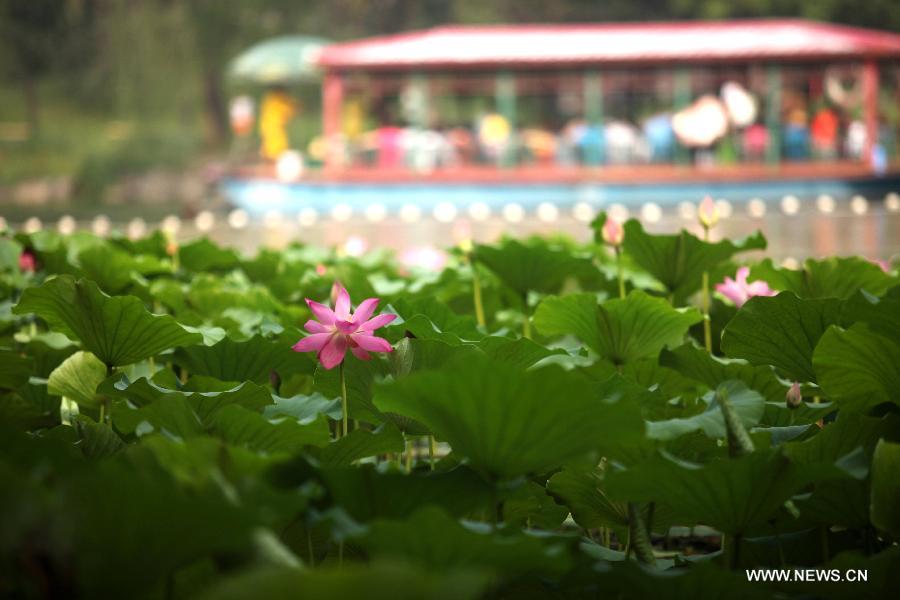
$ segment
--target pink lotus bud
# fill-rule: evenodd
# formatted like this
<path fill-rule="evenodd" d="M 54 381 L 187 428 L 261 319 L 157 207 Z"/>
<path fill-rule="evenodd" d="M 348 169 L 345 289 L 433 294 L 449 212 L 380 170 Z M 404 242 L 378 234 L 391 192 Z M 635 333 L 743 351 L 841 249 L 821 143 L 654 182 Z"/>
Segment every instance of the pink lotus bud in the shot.
<path fill-rule="evenodd" d="M 603 240 L 607 244 L 616 247 L 620 246 L 622 244 L 624 237 L 624 228 L 618 221 L 611 217 L 607 216 L 607 217 L 601 231 Z"/>
<path fill-rule="evenodd" d="M 701 224 L 704 228 L 709 229 L 718 223 L 720 217 L 718 209 L 714 201 L 711 196 L 707 195 L 701 202 L 698 208 L 698 217 Z"/>
<path fill-rule="evenodd" d="M 18 263 L 19 267 L 22 272 L 34 272 L 36 269 L 36 260 L 35 256 L 30 250 L 25 250 L 20 254 Z"/>
<path fill-rule="evenodd" d="M 327 272 L 327 267 L 323 264 L 320 263 L 316 265 L 315 269 L 316 273 L 320 276 L 324 276 Z"/>
<path fill-rule="evenodd" d="M 789 409 L 794 409 L 799 408 L 802 404 L 802 395 L 800 386 L 798 382 L 794 382 L 791 386 L 786 394 L 786 404 Z"/>

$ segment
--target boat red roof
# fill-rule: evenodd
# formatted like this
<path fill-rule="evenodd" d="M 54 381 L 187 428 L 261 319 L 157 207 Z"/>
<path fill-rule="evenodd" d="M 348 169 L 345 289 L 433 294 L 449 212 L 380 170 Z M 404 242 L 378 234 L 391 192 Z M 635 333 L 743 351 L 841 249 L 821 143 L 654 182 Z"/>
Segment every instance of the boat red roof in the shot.
<path fill-rule="evenodd" d="M 409 69 L 516 67 L 529 68 L 607 64 L 755 60 L 794 60 L 876 58 L 900 58 L 900 34 L 812 21 L 771 19 L 767 20 L 706 21 L 679 22 L 480 26 L 448 26 L 329 45 L 323 50 L 319 62 L 326 69 Z"/>

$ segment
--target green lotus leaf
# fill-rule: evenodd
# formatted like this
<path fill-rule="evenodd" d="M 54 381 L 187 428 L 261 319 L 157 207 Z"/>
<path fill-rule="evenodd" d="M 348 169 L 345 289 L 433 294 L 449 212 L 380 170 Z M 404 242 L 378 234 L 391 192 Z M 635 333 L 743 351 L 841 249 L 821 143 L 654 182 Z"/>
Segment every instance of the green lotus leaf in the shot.
<path fill-rule="evenodd" d="M 799 463 L 792 460 L 781 450 L 759 450 L 735 459 L 714 459 L 703 465 L 687 463 L 662 456 L 625 470 L 609 473 L 606 478 L 606 489 L 611 499 L 621 501 L 660 501 L 671 507 L 687 526 L 702 522 L 731 535 L 745 533 L 764 525 L 787 500 L 811 483 L 849 477 L 847 473 L 832 463 Z"/>
<path fill-rule="evenodd" d="M 316 455 L 320 463 L 324 466 L 329 467 L 349 465 L 360 459 L 381 454 L 403 452 L 405 445 L 403 436 L 398 428 L 391 423 L 387 423 L 372 431 L 357 429 L 351 432 L 346 436 L 321 448 Z"/>
<path fill-rule="evenodd" d="M 705 411 L 689 417 L 669 419 L 662 421 L 648 421 L 647 426 L 647 434 L 650 438 L 664 441 L 673 439 L 692 432 L 699 431 L 712 438 L 726 438 L 726 427 L 722 410 L 714 401 L 716 392 L 709 392 L 705 398 L 709 406 Z M 765 408 L 765 399 L 757 392 L 748 388 L 742 381 L 730 380 L 720 384 L 719 389 L 725 392 L 742 424 L 748 430 L 759 422 L 763 416 Z"/>
<path fill-rule="evenodd" d="M 233 250 L 222 248 L 204 237 L 180 246 L 178 250 L 178 258 L 183 268 L 195 272 L 226 271 L 238 266 L 239 258 Z"/>
<path fill-rule="evenodd" d="M 679 234 L 669 235 L 655 235 L 647 233 L 639 221 L 632 219 L 624 224 L 625 233 L 623 245 L 624 251 L 636 264 L 658 280 L 675 299 L 683 299 L 700 290 L 703 272 L 711 272 L 739 252 L 766 249 L 766 239 L 759 233 L 738 242 L 724 240 L 714 243 L 706 242 L 683 230 Z"/>
<path fill-rule="evenodd" d="M 900 402 L 900 342 L 880 335 L 864 323 L 858 323 L 845 330 L 833 325 L 826 331 L 816 347 L 812 361 L 819 380 L 819 384 L 829 399 L 849 408 L 863 408 L 883 402 Z"/>
<path fill-rule="evenodd" d="M 818 342 L 829 326 L 839 322 L 841 302 L 836 299 L 801 299 L 791 292 L 783 292 L 773 297 L 753 297 L 743 306 L 725 328 L 722 339 L 722 349 L 727 356 L 746 360 L 752 364 L 774 366 L 792 380 L 803 382 L 817 382 L 816 373 L 813 367 L 813 352 Z"/>
<path fill-rule="evenodd" d="M 223 578 L 198 596 L 198 600 L 242 600 L 253 596 L 275 600 L 287 600 L 296 598 L 298 589 L 311 598 L 325 600 L 342 600 L 350 598 L 365 598 L 369 600 L 418 600 L 425 598 L 440 600 L 475 600 L 482 597 L 488 585 L 488 574 L 482 570 L 425 572 L 418 566 L 405 565 L 394 561 L 302 570 L 294 568 L 256 568 Z"/>
<path fill-rule="evenodd" d="M 507 240 L 496 246 L 478 245 L 473 254 L 475 260 L 489 269 L 520 298 L 524 298 L 529 291 L 551 294 L 559 293 L 568 278 L 576 278 L 583 274 L 597 271 L 589 258 L 577 257 L 570 251 L 550 247 L 546 242 L 534 241 L 527 244 L 514 240 Z"/>
<path fill-rule="evenodd" d="M 900 514 L 897 509 L 900 504 L 900 481 L 897 476 L 900 471 L 900 443 L 894 443 L 884 440 L 880 440 L 875 448 L 872 461 L 871 506 L 871 518 L 873 525 L 879 529 L 888 532 L 895 537 L 900 537 Z"/>
<path fill-rule="evenodd" d="M 806 259 L 801 269 L 777 268 L 769 258 L 752 267 L 748 280 L 752 281 L 758 279 L 766 281 L 772 289 L 792 292 L 802 298 L 849 298 L 860 289 L 879 297 L 898 282 L 897 278 L 886 273 L 876 264 L 860 257 L 832 257 L 824 259 Z"/>
<path fill-rule="evenodd" d="M 374 404 L 380 409 L 413 418 L 426 426 L 440 439 L 449 442 L 456 454 L 466 459 L 489 478 L 504 479 L 552 469 L 602 446 L 616 442 L 635 443 L 642 439 L 643 425 L 637 418 L 637 408 L 604 402 L 596 396 L 588 380 L 554 366 L 525 372 L 512 366 L 483 359 L 476 361 L 454 361 L 438 371 L 425 371 L 378 385 Z"/>
<path fill-rule="evenodd" d="M 299 373 L 312 374 L 315 367 L 310 355 L 295 352 L 290 348 L 299 338 L 292 341 L 284 337 L 270 340 L 257 335 L 245 341 L 236 341 L 228 337 L 210 346 L 198 345 L 176 349 L 174 361 L 187 369 L 189 373 L 210 376 L 225 381 L 243 381 L 247 380 L 262 384 L 269 381 L 270 374 L 274 371 L 284 378 L 289 375 Z"/>
<path fill-rule="evenodd" d="M 570 566 L 563 543 L 518 533 L 494 534 L 484 527 L 464 526 L 438 507 L 423 507 L 402 521 L 377 520 L 371 523 L 359 541 L 370 555 L 384 559 L 402 559 L 429 569 L 476 567 L 488 569 L 496 573 L 512 576 L 561 574 Z"/>
<path fill-rule="evenodd" d="M 50 374 L 47 383 L 48 392 L 55 395 L 67 397 L 81 405 L 90 406 L 98 406 L 99 402 L 96 398 L 97 389 L 107 376 L 107 367 L 95 356 L 91 352 L 80 351 L 71 355 Z"/>
<path fill-rule="evenodd" d="M 602 357 L 617 365 L 630 363 L 646 357 L 656 357 L 662 348 L 681 344 L 689 327 L 703 318 L 695 309 L 674 309 L 664 299 L 652 297 L 641 291 L 635 289 L 624 299 L 613 299 L 598 305 L 593 294 L 572 294 L 560 297 L 552 296 L 544 299 L 535 311 L 534 324 L 537 330 L 546 336 L 573 335 Z"/>
<path fill-rule="evenodd" d="M 27 289 L 13 310 L 17 314 L 36 313 L 53 328 L 81 342 L 83 347 L 109 366 L 127 365 L 155 355 L 169 348 L 200 343 L 203 336 L 188 331 L 170 316 L 150 314 L 139 299 L 131 296 L 108 296 L 101 291 L 96 284 L 88 280 L 77 280 L 70 276 L 62 275 L 45 282 L 40 286 Z"/>
<path fill-rule="evenodd" d="M 699 382 L 710 388 L 714 388 L 724 381 L 731 380 L 740 380 L 749 388 L 755 390 L 764 396 L 768 401 L 784 403 L 788 386 L 779 380 L 770 366 L 755 366 L 741 360 L 727 360 L 712 355 L 696 345 L 689 343 L 672 350 L 664 349 L 660 354 L 659 363 L 677 371 L 684 376 Z"/>

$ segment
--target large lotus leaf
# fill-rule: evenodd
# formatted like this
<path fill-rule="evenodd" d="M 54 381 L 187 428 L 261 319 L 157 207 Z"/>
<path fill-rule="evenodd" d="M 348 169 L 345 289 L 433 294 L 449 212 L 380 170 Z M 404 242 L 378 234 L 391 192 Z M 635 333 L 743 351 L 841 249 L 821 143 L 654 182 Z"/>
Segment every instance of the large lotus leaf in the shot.
<path fill-rule="evenodd" d="M 488 336 L 478 342 L 477 347 L 487 355 L 490 359 L 522 368 L 527 368 L 550 356 L 565 353 L 561 350 L 551 350 L 527 338 L 508 338 L 497 336 Z"/>
<path fill-rule="evenodd" d="M 630 599 L 679 600 L 698 598 L 706 600 L 729 600 L 739 598 L 743 600 L 771 600 L 773 596 L 772 590 L 763 584 L 748 581 L 744 571 L 732 571 L 719 567 L 714 560 L 700 560 L 688 563 L 687 568 L 651 569 L 634 560 L 622 560 L 614 562 L 599 563 L 598 572 L 591 581 L 593 587 L 580 597 L 589 597 L 592 589 L 602 589 L 605 597 L 626 598 Z"/>
<path fill-rule="evenodd" d="M 367 522 L 377 518 L 402 519 L 423 505 L 437 505 L 456 517 L 485 509 L 494 496 L 490 487 L 480 476 L 466 466 L 457 466 L 451 470 L 430 472 L 414 471 L 409 475 L 393 471 L 381 472 L 372 464 L 363 464 L 354 468 L 346 467 L 314 469 L 306 460 L 299 459 L 275 471 L 277 480 L 282 487 L 294 489 L 313 478 L 320 481 L 335 505 L 341 507 L 357 522 Z"/>
<path fill-rule="evenodd" d="M 50 374 L 47 383 L 48 392 L 55 395 L 67 397 L 81 405 L 94 406 L 99 404 L 95 397 L 98 386 L 107 378 L 107 368 L 98 358 L 89 352 L 80 351 L 71 355 Z"/>
<path fill-rule="evenodd" d="M 850 598 L 857 600 L 880 600 L 893 597 L 900 586 L 900 548 L 895 544 L 874 555 L 867 555 L 855 550 L 841 552 L 831 560 L 817 567 L 823 573 L 843 575 L 839 580 L 832 576 L 818 580 L 795 581 L 778 584 L 779 591 L 786 595 L 839 600 Z M 846 577 L 848 573 L 853 573 L 855 577 Z"/>
<path fill-rule="evenodd" d="M 181 246 L 178 251 L 178 257 L 182 267 L 189 271 L 196 272 L 208 272 L 218 270 L 228 270 L 238 266 L 239 260 L 237 255 L 232 249 L 223 249 L 206 238 L 201 238 Z"/>
<path fill-rule="evenodd" d="M 330 431 L 324 417 L 305 425 L 291 419 L 281 419 L 274 422 L 257 413 L 236 405 L 229 405 L 218 411 L 213 417 L 212 430 L 214 435 L 233 445 L 259 452 L 274 453 L 278 452 L 293 453 L 299 452 L 306 446 L 324 446 L 330 441 Z"/>
<path fill-rule="evenodd" d="M 721 347 L 727 356 L 744 359 L 754 365 L 772 365 L 794 381 L 816 382 L 816 373 L 813 368 L 813 352 L 818 342 L 829 326 L 839 322 L 841 301 L 834 299 L 801 299 L 791 292 L 783 292 L 773 297 L 753 297 L 738 312 L 724 330 Z"/>
<path fill-rule="evenodd" d="M 27 289 L 14 309 L 15 314 L 35 313 L 49 323 L 51 327 L 81 341 L 84 348 L 91 352 L 107 365 L 114 366 L 128 365 L 153 356 L 169 348 L 200 343 L 204 338 L 198 333 L 189 332 L 170 316 L 150 314 L 139 299 L 131 296 L 108 297 L 90 280 L 75 280 L 72 276 L 62 275 L 45 282 L 39 287 Z"/>
<path fill-rule="evenodd" d="M 841 325 L 847 327 L 857 322 L 862 322 L 868 324 L 872 331 L 895 340 L 900 340 L 900 298 L 887 296 L 880 298 L 861 290 L 843 302 L 841 310 Z"/>
<path fill-rule="evenodd" d="M 858 257 L 833 257 L 819 260 L 810 258 L 805 261 L 803 267 L 798 270 L 775 267 L 769 258 L 752 267 L 749 280 L 761 279 L 768 282 L 773 289 L 793 292 L 801 298 L 848 298 L 860 290 L 879 296 L 898 283 L 897 278 L 885 273 L 877 264 Z"/>
<path fill-rule="evenodd" d="M 570 566 L 565 546 L 557 540 L 550 543 L 544 538 L 518 533 L 493 533 L 485 527 L 465 526 L 437 507 L 423 507 L 402 521 L 377 520 L 371 523 L 359 541 L 372 557 L 388 559 L 400 559 L 418 564 L 427 569 L 442 569 L 458 567 L 480 567 L 508 576 L 532 574 L 550 575 L 563 573 Z"/>
<path fill-rule="evenodd" d="M 300 394 L 290 397 L 271 396 L 274 403 L 264 407 L 263 414 L 270 419 L 280 416 L 290 416 L 301 422 L 308 422 L 323 414 L 334 420 L 340 420 L 342 416 L 341 399 L 337 398 L 330 399 L 318 393 L 308 395 Z"/>
<path fill-rule="evenodd" d="M 368 600 L 474 600 L 481 597 L 488 584 L 488 574 L 481 570 L 425 572 L 419 567 L 393 562 L 374 562 L 303 570 L 295 568 L 258 568 L 223 578 L 198 596 L 198 600 L 244 600 L 248 598 L 265 598 L 269 600 L 295 600 L 299 589 L 305 597 L 326 600 L 343 600 L 353 598 L 364 598 Z"/>
<path fill-rule="evenodd" d="M 879 529 L 891 533 L 895 538 L 900 536 L 900 488 L 900 479 L 898 475 L 900 471 L 900 443 L 892 443 L 882 439 L 876 447 L 872 458 L 871 509 L 871 517 L 873 525 Z"/>
<path fill-rule="evenodd" d="M 235 404 L 257 412 L 272 402 L 272 396 L 267 389 L 248 381 L 238 383 L 226 382 L 205 378 L 194 377 L 181 389 L 173 389 L 142 377 L 131 383 L 125 376 L 109 379 L 99 390 L 111 396 L 128 400 L 131 405 L 138 407 L 146 406 L 156 402 L 178 397 L 188 400 L 201 420 L 206 423 L 215 412 L 225 406 Z"/>
<path fill-rule="evenodd" d="M 813 365 L 819 377 L 819 383 L 828 398 L 846 407 L 864 408 L 881 402 L 900 402 L 900 343 L 876 333 L 864 323 L 858 323 L 845 330 L 833 325 L 826 331 L 815 350 Z"/>
<path fill-rule="evenodd" d="M 569 516 L 569 508 L 558 504 L 543 485 L 527 480 L 523 485 L 519 485 L 503 496 L 502 515 L 504 523 L 530 529 L 535 528 L 547 530 L 558 530 Z"/>
<path fill-rule="evenodd" d="M 535 327 L 544 335 L 553 336 L 570 334 L 575 336 L 601 356 L 615 364 L 625 364 L 647 357 L 655 357 L 663 347 L 680 345 L 690 325 L 702 320 L 700 313 L 693 309 L 674 309 L 664 299 L 652 297 L 639 290 L 634 290 L 624 299 L 615 298 L 598 305 L 594 294 L 572 294 L 560 297 L 552 296 L 544 299 L 537 308 L 533 319 Z"/>
<path fill-rule="evenodd" d="M 404 437 L 398 428 L 389 422 L 372 431 L 358 429 L 351 432 L 346 436 L 323 447 L 316 455 L 321 465 L 328 467 L 350 465 L 356 460 L 381 454 L 402 452 L 405 447 Z"/>
<path fill-rule="evenodd" d="M 23 246 L 14 240 L 3 237 L 0 240 L 0 271 L 7 271 L 14 272 L 19 270 L 19 258 L 23 250 Z"/>
<path fill-rule="evenodd" d="M 591 271 L 597 271 L 590 259 L 575 257 L 570 251 L 552 248 L 545 243 L 535 241 L 527 245 L 515 240 L 508 240 L 497 246 L 478 245 L 474 252 L 475 260 L 489 268 L 496 276 L 522 299 L 530 291 L 545 293 L 558 293 L 568 278 Z"/>
<path fill-rule="evenodd" d="M 60 333 L 47 331 L 38 333 L 25 339 L 18 339 L 25 347 L 25 353 L 34 360 L 34 367 L 33 376 L 45 378 L 68 357 L 79 349 L 77 343 Z"/>
<path fill-rule="evenodd" d="M 132 283 L 132 272 L 134 268 L 134 261 L 131 256 L 108 245 L 99 245 L 86 248 L 78 254 L 78 263 L 84 278 L 96 282 L 103 291 L 109 294 L 117 294 L 122 292 Z"/>
<path fill-rule="evenodd" d="M 378 386 L 375 403 L 381 410 L 410 417 L 426 425 L 440 439 L 449 442 L 455 452 L 489 477 L 502 479 L 552 469 L 606 444 L 637 442 L 643 439 L 643 424 L 636 418 L 638 409 L 601 401 L 587 379 L 554 366 L 525 372 L 512 366 L 483 359 L 476 361 L 454 362 L 439 371 L 422 372 Z"/>
<path fill-rule="evenodd" d="M 391 374 L 395 377 L 401 377 L 412 372 L 437 368 L 449 361 L 459 357 L 472 357 L 480 354 L 477 346 L 466 344 L 453 345 L 434 339 L 425 339 L 402 337 L 394 346 L 394 351 L 390 354 Z"/>
<path fill-rule="evenodd" d="M 624 225 L 625 233 L 623 245 L 625 251 L 634 262 L 653 276 L 677 299 L 684 299 L 701 288 L 703 272 L 712 271 L 738 253 L 750 250 L 765 249 L 767 240 L 758 232 L 754 235 L 738 242 L 723 240 L 715 243 L 705 242 L 684 230 L 675 235 L 653 235 L 646 232 L 639 221 L 632 219 Z"/>
<path fill-rule="evenodd" d="M 552 476 L 547 485 L 548 491 L 556 496 L 568 506 L 575 521 L 584 528 L 608 527 L 626 531 L 628 526 L 628 513 L 627 502 L 610 500 L 602 487 L 603 473 L 597 469 L 588 470 L 580 469 L 563 469 Z"/>
<path fill-rule="evenodd" d="M 894 414 L 879 418 L 866 417 L 857 413 L 841 411 L 834 422 L 828 424 L 814 436 L 803 441 L 785 444 L 785 451 L 793 460 L 803 463 L 815 463 L 834 462 L 848 458 L 861 448 L 866 457 L 870 457 L 881 438 L 897 439 L 900 434 L 900 421 Z M 822 482 L 816 486 L 811 495 L 798 499 L 796 505 L 804 517 L 826 525 L 841 525 L 847 527 L 866 527 L 869 523 L 869 487 L 866 481 L 841 481 Z"/>
<path fill-rule="evenodd" d="M 0 349 L 0 389 L 15 389 L 25 384 L 31 375 L 34 366 L 34 362 L 32 358 L 15 351 L 7 349 Z"/>
<path fill-rule="evenodd" d="M 707 410 L 689 417 L 669 419 L 664 421 L 650 421 L 647 425 L 647 435 L 651 438 L 661 440 L 671 440 L 686 434 L 699 431 L 712 438 L 726 438 L 726 425 L 721 407 L 714 401 L 715 393 L 725 393 L 742 425 L 748 430 L 761 421 L 765 408 L 765 400 L 759 393 L 746 387 L 741 381 L 730 380 L 718 385 L 718 391 L 708 393 L 706 398 L 709 404 Z"/>
<path fill-rule="evenodd" d="M 106 425 L 94 422 L 85 417 L 79 417 L 73 423 L 79 434 L 79 447 L 84 455 L 89 458 L 103 458 L 114 455 L 126 448 L 125 444 L 112 428 Z"/>
<path fill-rule="evenodd" d="M 672 350 L 664 349 L 660 354 L 659 363 L 709 387 L 714 388 L 726 380 L 740 380 L 748 387 L 760 393 L 770 402 L 784 402 L 788 386 L 781 382 L 770 366 L 755 366 L 741 360 L 727 360 L 712 355 L 690 342 Z"/>
<path fill-rule="evenodd" d="M 850 476 L 832 463 L 799 463 L 792 460 L 779 450 L 758 450 L 736 459 L 715 459 L 702 466 L 675 460 L 661 456 L 626 470 L 609 473 L 606 478 L 606 489 L 611 499 L 634 501 L 662 501 L 678 513 L 685 525 L 706 524 L 728 534 L 745 533 L 763 525 L 783 503 L 811 483 Z"/>
<path fill-rule="evenodd" d="M 385 311 L 399 315 L 384 331 L 384 336 L 393 342 L 408 333 L 419 339 L 434 339 L 450 344 L 458 345 L 463 340 L 479 340 L 485 335 L 478 331 L 475 320 L 470 316 L 457 315 L 445 304 L 431 297 L 421 297 L 417 298 L 402 298 L 387 307 Z"/>
<path fill-rule="evenodd" d="M 75 549 L 67 560 L 67 567 L 75 573 L 79 596 L 94 598 L 130 597 L 139 591 L 148 593 L 162 585 L 167 575 L 184 565 L 222 553 L 239 551 L 249 546 L 254 525 L 246 510 L 229 501 L 216 489 L 188 493 L 175 483 L 171 476 L 150 461 L 142 460 L 139 452 L 126 452 L 109 459 L 92 463 L 90 469 L 79 469 L 64 479 L 60 501 L 67 514 L 65 528 Z M 44 522 L 54 523 L 53 513 L 48 513 Z"/>
<path fill-rule="evenodd" d="M 189 373 L 210 376 L 225 381 L 241 381 L 248 380 L 258 383 L 267 383 L 273 370 L 283 378 L 296 373 L 313 374 L 314 364 L 309 355 L 295 352 L 291 349 L 292 342 L 285 339 L 268 340 L 260 336 L 255 336 L 245 341 L 236 341 L 227 337 L 212 346 L 195 346 L 180 348 L 175 353 L 175 362 L 186 368 Z"/>
<path fill-rule="evenodd" d="M 156 229 L 151 233 L 143 237 L 137 239 L 133 239 L 119 233 L 114 233 L 109 239 L 109 243 L 124 250 L 134 256 L 139 255 L 158 258 L 162 259 L 168 257 L 169 239 L 166 234 L 161 229 Z"/>

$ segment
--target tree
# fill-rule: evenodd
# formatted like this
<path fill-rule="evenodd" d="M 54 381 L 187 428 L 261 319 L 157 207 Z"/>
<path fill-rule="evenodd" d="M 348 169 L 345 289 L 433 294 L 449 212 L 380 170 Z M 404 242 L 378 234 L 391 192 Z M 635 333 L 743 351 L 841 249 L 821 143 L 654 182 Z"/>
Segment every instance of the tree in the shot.
<path fill-rule="evenodd" d="M 0 0 L 0 42 L 8 48 L 8 54 L 15 76 L 20 79 L 24 98 L 29 134 L 32 138 L 38 133 L 40 121 L 39 114 L 38 79 L 50 69 L 53 63 L 54 53 L 65 31 L 64 0 Z"/>

